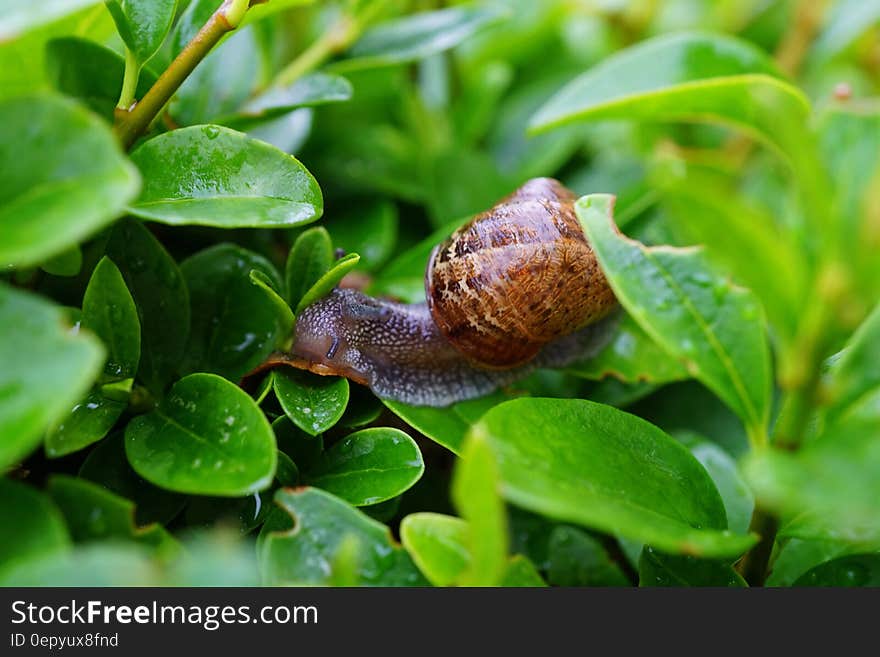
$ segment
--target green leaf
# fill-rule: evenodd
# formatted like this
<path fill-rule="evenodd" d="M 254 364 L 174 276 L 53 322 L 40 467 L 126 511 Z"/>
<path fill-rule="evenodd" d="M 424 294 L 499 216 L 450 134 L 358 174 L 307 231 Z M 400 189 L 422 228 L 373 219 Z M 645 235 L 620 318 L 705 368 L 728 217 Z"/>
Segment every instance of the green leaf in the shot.
<path fill-rule="evenodd" d="M 815 567 L 810 570 L 795 581 L 793 586 L 828 587 L 880 587 L 880 554 L 872 553 L 846 556 L 826 562 Z"/>
<path fill-rule="evenodd" d="M 216 119 L 216 122 L 229 127 L 244 131 L 253 126 L 281 116 L 297 109 L 347 101 L 352 97 L 352 84 L 344 77 L 327 73 L 317 72 L 299 79 L 287 87 L 272 87 L 245 103 L 236 114 Z"/>
<path fill-rule="evenodd" d="M 459 416 L 448 409 L 440 409 L 424 406 L 413 406 L 389 400 L 383 399 L 382 403 L 410 426 L 455 454 L 460 454 L 470 425 Z"/>
<path fill-rule="evenodd" d="M 245 535 L 249 534 L 262 525 L 271 512 L 272 491 L 267 490 L 244 497 L 235 498 L 198 496 L 191 499 L 187 505 L 184 515 L 184 521 L 187 526 L 208 529 L 223 526 L 236 529 L 238 535 Z"/>
<path fill-rule="evenodd" d="M 166 524 L 176 517 L 183 507 L 187 498 L 183 496 L 157 487 L 144 480 L 131 467 L 126 457 L 123 431 L 113 433 L 90 450 L 78 473 L 79 477 L 96 483 L 113 493 L 134 503 L 137 525 L 145 525 L 155 522 Z"/>
<path fill-rule="evenodd" d="M 105 256 L 99 262 L 93 272 L 84 296 L 81 321 L 82 327 L 95 333 L 103 342 L 108 354 L 104 369 L 106 380 L 117 381 L 135 377 L 140 356 L 141 329 L 134 301 L 119 270 L 113 262 Z"/>
<path fill-rule="evenodd" d="M 35 3 L 28 0 L 7 0 L 0 9 L 0 44 L 13 39 L 19 35 L 38 26 L 43 25 L 91 5 L 97 4 L 100 0 L 45 0 L 39 3 Z"/>
<path fill-rule="evenodd" d="M 15 145 L 0 152 L 0 263 L 17 266 L 37 264 L 62 252 L 94 233 L 120 215 L 128 202 L 137 194 L 139 183 L 137 172 L 125 158 L 109 128 L 94 115 L 71 101 L 50 96 L 35 96 L 0 101 L 0 142 Z"/>
<path fill-rule="evenodd" d="M 76 587 L 93 586 L 100 587 L 141 586 L 154 586 L 160 583 L 156 564 L 150 559 L 146 550 L 134 544 L 113 544 L 93 543 L 61 554 L 37 558 L 19 563 L 0 578 L 0 586 L 23 586 L 36 587 L 59 586 Z"/>
<path fill-rule="evenodd" d="M 691 434 L 686 436 L 675 436 L 688 447 L 693 455 L 703 466 L 713 481 L 723 500 L 730 530 L 739 533 L 747 533 L 754 508 L 754 496 L 746 483 L 740 475 L 737 462 L 725 451 L 717 445 L 696 435 Z"/>
<path fill-rule="evenodd" d="M 139 222 L 125 219 L 115 226 L 106 245 L 106 254 L 119 269 L 136 305 L 141 326 L 141 354 L 137 377 L 155 394 L 161 394 L 179 369 L 184 356 L 190 327 L 190 303 L 185 281 L 177 265 L 154 236 Z"/>
<path fill-rule="evenodd" d="M 749 456 L 742 466 L 745 477 L 754 490 L 757 503 L 763 508 L 791 515 L 802 513 L 808 514 L 814 536 L 852 541 L 880 541 L 880 517 L 877 512 L 876 500 L 880 498 L 880 414 L 880 394 L 866 399 L 862 408 L 874 417 L 860 417 L 855 408 L 847 418 L 825 428 L 825 432 L 794 454 L 771 449 L 764 449 Z"/>
<path fill-rule="evenodd" d="M 18 291 L 0 283 L 0 323 L 4 328 L 3 338 L 0 342 L 0 404 L 0 469 L 15 463 L 38 445 L 45 430 L 59 419 L 83 397 L 99 372 L 104 358 L 104 351 L 100 343 L 89 334 L 77 334 L 66 327 L 61 310 L 33 295 Z"/>
<path fill-rule="evenodd" d="M 581 377 L 592 379 L 601 379 L 607 376 L 612 376 L 624 382 L 639 382 L 664 383 L 689 378 L 687 371 L 681 363 L 671 356 L 662 348 L 628 315 L 624 315 L 617 326 L 612 340 L 596 355 L 567 367 L 566 371 Z"/>
<path fill-rule="evenodd" d="M 452 586 L 471 565 L 471 555 L 468 546 L 468 523 L 460 518 L 435 513 L 421 512 L 408 515 L 401 521 L 400 532 L 403 545 L 419 569 L 434 586 Z"/>
<path fill-rule="evenodd" d="M 880 360 L 880 303 L 851 337 L 841 355 L 830 368 L 828 388 L 831 401 L 826 411 L 826 420 L 831 422 L 845 415 L 859 400 L 869 396 L 880 389 L 880 369 L 876 365 Z"/>
<path fill-rule="evenodd" d="M 302 310 L 329 294 L 339 283 L 346 274 L 356 267 L 360 259 L 359 254 L 349 254 L 344 256 L 335 262 L 332 267 L 315 282 L 302 297 L 297 305 L 295 312 L 299 314 Z"/>
<path fill-rule="evenodd" d="M 310 469 L 306 478 L 308 484 L 321 488 L 355 506 L 373 505 L 388 500 L 406 491 L 416 483 L 424 472 L 424 463 L 417 444 L 404 432 L 391 428 L 378 427 L 366 429 L 350 434 L 324 452 Z"/>
<path fill-rule="evenodd" d="M 297 237 L 287 257 L 285 277 L 288 297 L 288 301 L 291 307 L 296 307 L 309 289 L 332 267 L 334 259 L 332 242 L 325 228 L 321 227 L 315 227 L 306 230 Z"/>
<path fill-rule="evenodd" d="M 46 272 L 55 276 L 59 276 L 70 277 L 78 275 L 82 267 L 82 250 L 76 245 L 45 261 L 39 266 Z"/>
<path fill-rule="evenodd" d="M 821 32 L 812 44 L 810 55 L 811 60 L 819 61 L 831 58 L 845 50 L 848 46 L 880 20 L 880 2 L 876 0 L 842 0 L 835 3 L 830 10 Z"/>
<path fill-rule="evenodd" d="M 125 437 L 126 454 L 135 471 L 150 482 L 170 490 L 201 495 L 234 496 L 246 495 L 263 489 L 271 484 L 276 469 L 276 449 L 271 427 L 254 401 L 240 388 L 216 375 L 208 374 L 192 374 L 175 383 L 168 395 L 153 412 L 133 419 L 127 427 Z"/>
<path fill-rule="evenodd" d="M 761 309 L 757 301 L 749 291 L 733 286 L 727 279 L 713 271 L 700 249 L 648 248 L 623 236 L 616 230 L 611 217 L 613 198 L 604 194 L 582 197 L 576 204 L 576 211 L 611 286 L 623 307 L 655 341 L 684 362 L 691 373 L 713 391 L 742 419 L 754 441 L 760 444 L 766 430 L 770 401 L 770 362 Z"/>
<path fill-rule="evenodd" d="M 285 344 L 285 340 L 292 337 L 296 319 L 287 302 L 277 290 L 278 280 L 274 281 L 263 271 L 254 268 L 248 275 L 249 281 L 259 289 L 274 309 L 278 328 L 278 336 L 274 344 Z"/>
<path fill-rule="evenodd" d="M 710 258 L 730 271 L 736 280 L 752 290 L 759 299 L 769 320 L 785 343 L 790 343 L 798 331 L 807 301 L 808 270 L 802 250 L 792 238 L 791 232 L 783 230 L 767 209 L 745 201 L 728 180 L 724 183 L 690 165 L 683 174 L 661 184 L 664 203 L 670 209 L 669 220 L 686 243 L 704 245 Z M 683 163 L 677 162 L 673 166 L 679 170 Z"/>
<path fill-rule="evenodd" d="M 344 541 L 353 540 L 357 542 L 356 576 L 358 585 L 375 586 L 418 586 L 427 584 L 404 549 L 393 543 L 389 529 L 330 494 L 315 488 L 281 489 L 276 493 L 275 502 L 280 508 L 267 521 L 260 535 L 258 551 L 263 580 L 266 585 L 327 585 L 333 578 L 333 564 Z"/>
<path fill-rule="evenodd" d="M 522 555 L 515 555 L 508 562 L 507 568 L 499 585 L 502 587 L 544 587 L 548 585 L 541 576 L 532 562 L 526 557 Z"/>
<path fill-rule="evenodd" d="M 202 225 L 224 228 L 259 227 L 289 227 L 305 224 L 319 218 L 323 211 L 323 200 L 317 182 L 299 161 L 274 147 L 222 126 L 204 125 L 174 130 L 147 141 L 132 153 L 132 160 L 140 169 L 146 183 L 139 198 L 129 208 L 130 213 L 145 219 L 173 225 Z"/>
<path fill-rule="evenodd" d="M 226 243 L 216 245 L 195 254 L 180 264 L 189 292 L 192 311 L 191 327 L 183 370 L 215 373 L 235 382 L 266 359 L 275 347 L 282 334 L 278 311 L 271 299 L 257 291 L 251 282 L 250 273 L 255 271 L 265 275 L 274 287 L 281 287 L 280 277 L 272 264 L 262 256 L 234 245 Z"/>
<path fill-rule="evenodd" d="M 343 416 L 349 397 L 349 385 L 347 379 L 339 377 L 325 377 L 298 370 L 283 369 L 275 372 L 273 382 L 275 393 L 286 415 L 300 428 L 307 433 L 314 436 L 331 428 Z"/>
<path fill-rule="evenodd" d="M 710 560 L 702 560 L 689 556 L 668 555 L 657 551 L 650 547 L 645 547 L 640 558 L 639 569 L 640 586 L 663 587 L 692 587 L 697 586 L 720 587 L 745 587 L 747 582 L 727 563 Z"/>
<path fill-rule="evenodd" d="M 474 437 L 466 442 L 454 474 L 451 492 L 453 502 L 460 515 L 468 523 L 467 542 L 471 556 L 471 563 L 459 579 L 460 584 L 468 586 L 493 586 L 498 584 L 506 569 L 508 546 L 508 531 L 505 507 L 500 497 L 498 468 L 491 450 L 484 440 Z"/>
<path fill-rule="evenodd" d="M 781 80 L 773 61 L 755 46 L 731 37 L 707 34 L 682 33 L 657 37 L 615 54 L 571 82 L 548 101 L 531 120 L 531 131 L 540 132 L 579 120 L 617 119 L 667 121 L 686 120 L 723 123 L 737 127 L 785 151 L 802 149 L 805 121 L 809 113 L 809 102 L 797 88 Z"/>
<path fill-rule="evenodd" d="M 142 0 L 106 0 L 106 5 L 116 24 L 119 33 L 126 46 L 135 56 L 142 66 L 158 51 L 171 27 L 177 7 L 177 0 L 150 0 L 146 2 Z"/>
<path fill-rule="evenodd" d="M 47 75 L 54 88 L 66 95 L 75 97 L 108 121 L 112 122 L 123 82 L 125 63 L 122 56 L 90 39 L 77 37 L 63 37 L 50 40 L 46 47 L 46 61 Z M 156 76 L 145 68 L 141 72 L 135 94 L 137 98 L 142 98 L 156 81 Z"/>
<path fill-rule="evenodd" d="M 610 559 L 607 552 L 598 540 L 578 528 L 563 525 L 554 527 L 550 533 L 548 544 L 547 582 L 555 586 L 631 586 L 630 581 L 615 562 Z"/>
<path fill-rule="evenodd" d="M 4 478 L 0 478 L 0 572 L 4 571 L 17 561 L 60 552 L 66 549 L 71 542 L 62 515 L 48 497 L 27 485 Z"/>
<path fill-rule="evenodd" d="M 73 407 L 66 416 L 50 429 L 45 439 L 45 450 L 48 457 L 55 458 L 76 452 L 104 438 L 110 431 L 125 411 L 128 403 L 104 396 L 99 389 L 93 389 L 87 396 Z"/>
<path fill-rule="evenodd" d="M 348 53 L 349 58 L 334 64 L 336 70 L 347 70 L 395 65 L 418 60 L 454 47 L 482 29 L 504 17 L 505 13 L 492 6 L 474 6 L 455 7 L 429 12 L 420 13 L 391 20 L 377 25 L 364 32 Z"/>
<path fill-rule="evenodd" d="M 358 253 L 361 257 L 358 266 L 366 271 L 373 271 L 383 264 L 392 254 L 397 241 L 398 229 L 398 213 L 395 205 L 386 201 L 374 201 L 357 204 L 354 208 L 347 210 L 341 215 L 336 215 L 326 222 L 328 229 L 333 237 L 333 243 L 348 253 Z"/>
<path fill-rule="evenodd" d="M 157 524 L 139 527 L 135 523 L 135 506 L 130 501 L 120 497 L 89 481 L 64 475 L 56 474 L 49 479 L 47 486 L 48 493 L 63 513 L 73 539 L 77 542 L 99 541 L 109 539 L 130 540 L 157 550 L 166 551 L 177 549 L 177 542 L 164 528 Z"/>
<path fill-rule="evenodd" d="M 735 534 L 726 530 L 727 522 L 722 500 L 705 470 L 686 449 L 654 426 L 637 417 L 610 407 L 582 400 L 517 399 L 492 408 L 474 427 L 471 434 L 489 441 L 498 461 L 504 497 L 511 503 L 555 519 L 580 523 L 588 527 L 641 541 L 670 552 L 711 557 L 737 557 L 754 543 L 754 537 Z M 541 440 L 534 440 L 535 430 L 540 432 Z"/>

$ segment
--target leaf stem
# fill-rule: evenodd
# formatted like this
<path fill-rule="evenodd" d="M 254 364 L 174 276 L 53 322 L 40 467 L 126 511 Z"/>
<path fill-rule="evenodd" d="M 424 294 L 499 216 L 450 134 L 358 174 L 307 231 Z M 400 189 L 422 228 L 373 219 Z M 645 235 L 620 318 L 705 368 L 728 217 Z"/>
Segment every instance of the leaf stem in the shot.
<path fill-rule="evenodd" d="M 129 48 L 125 48 L 125 66 L 123 82 L 119 100 L 116 107 L 120 110 L 127 112 L 131 108 L 135 101 L 136 90 L 139 78 L 140 70 L 140 63 L 134 53 Z"/>
<path fill-rule="evenodd" d="M 122 117 L 116 128 L 118 137 L 126 149 L 130 148 L 137 138 L 143 133 L 184 81 L 225 34 L 237 28 L 249 7 L 249 0 L 225 0 L 206 23 L 171 63 L 144 97 L 132 110 Z"/>
<path fill-rule="evenodd" d="M 343 51 L 355 40 L 360 31 L 354 19 L 347 15 L 342 15 L 327 31 L 294 59 L 276 76 L 272 86 L 288 86 L 306 74 L 317 68 L 333 55 Z"/>

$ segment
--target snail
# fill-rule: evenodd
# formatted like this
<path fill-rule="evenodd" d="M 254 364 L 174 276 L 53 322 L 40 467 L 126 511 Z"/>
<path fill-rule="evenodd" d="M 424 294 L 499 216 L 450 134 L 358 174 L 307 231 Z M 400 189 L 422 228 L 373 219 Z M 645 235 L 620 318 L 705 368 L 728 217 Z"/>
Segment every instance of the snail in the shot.
<path fill-rule="evenodd" d="M 370 297 L 357 290 L 337 288 L 302 311 L 295 325 L 295 337 L 290 353 L 275 353 L 257 371 L 278 365 L 289 365 L 324 375 L 340 375 L 370 387 L 377 396 L 414 405 L 445 406 L 458 401 L 481 396 L 518 379 L 537 367 L 561 367 L 594 354 L 609 340 L 616 301 L 574 212 L 575 194 L 552 178 L 535 178 L 468 222 L 432 250 L 425 278 L 426 302 L 411 305 Z"/>

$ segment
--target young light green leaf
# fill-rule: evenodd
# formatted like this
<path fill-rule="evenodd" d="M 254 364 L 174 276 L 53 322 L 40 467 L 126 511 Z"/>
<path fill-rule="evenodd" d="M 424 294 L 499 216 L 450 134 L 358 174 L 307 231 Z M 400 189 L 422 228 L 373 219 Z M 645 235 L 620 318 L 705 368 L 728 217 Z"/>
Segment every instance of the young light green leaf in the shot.
<path fill-rule="evenodd" d="M 61 513 L 48 497 L 30 486 L 0 477 L 0 572 L 4 571 L 17 561 L 31 559 L 41 555 L 57 553 L 66 549 L 71 542 Z"/>
<path fill-rule="evenodd" d="M 118 217 L 131 199 L 137 194 L 140 184 L 137 172 L 123 155 L 115 137 L 102 121 L 74 102 L 51 96 L 33 96 L 0 101 L 0 142 L 16 145 L 0 151 L 0 264 L 22 266 L 37 264 L 75 245 Z"/>
<path fill-rule="evenodd" d="M 266 276 L 273 286 L 280 287 L 280 277 L 272 264 L 262 256 L 234 245 L 226 243 L 210 247 L 181 262 L 181 271 L 186 281 L 192 308 L 191 329 L 182 370 L 215 373 L 235 382 L 263 361 L 276 346 L 283 334 L 277 307 L 267 295 L 258 293 L 251 282 L 250 273 L 255 270 Z"/>
<path fill-rule="evenodd" d="M 514 555 L 508 562 L 506 570 L 500 583 L 500 587 L 547 587 L 547 584 L 541 576 L 533 563 L 526 557 L 522 555 Z"/>
<path fill-rule="evenodd" d="M 406 552 L 393 542 L 389 529 L 330 494 L 315 488 L 281 489 L 276 493 L 275 502 L 279 507 L 267 521 L 260 534 L 258 550 L 262 578 L 266 585 L 328 585 L 333 577 L 332 565 L 341 545 L 347 540 L 356 540 L 358 545 L 356 570 L 357 584 L 369 586 L 422 586 L 427 583 Z"/>
<path fill-rule="evenodd" d="M 110 539 L 130 540 L 160 551 L 171 551 L 177 549 L 177 542 L 162 526 L 155 524 L 139 527 L 135 524 L 135 507 L 133 503 L 110 492 L 102 487 L 83 479 L 57 474 L 50 478 L 47 486 L 48 492 L 63 514 L 72 537 L 77 543 Z"/>
<path fill-rule="evenodd" d="M 470 567 L 460 576 L 459 583 L 468 586 L 493 586 L 498 584 L 505 571 L 508 548 L 508 532 L 506 511 L 499 493 L 500 484 L 497 465 L 490 447 L 482 438 L 471 437 L 465 444 L 454 474 L 451 493 L 454 504 L 460 515 L 468 523 L 467 543 L 471 557 Z"/>
<path fill-rule="evenodd" d="M 492 408 L 474 427 L 471 434 L 488 442 L 497 457 L 504 497 L 513 504 L 545 515 L 644 542 L 670 552 L 711 557 L 737 557 L 754 543 L 754 537 L 729 533 L 723 502 L 705 470 L 685 448 L 654 426 L 637 417 L 610 407 L 582 400 L 548 399 L 517 399 Z M 541 440 L 533 440 L 536 427 L 541 431 Z"/>
<path fill-rule="evenodd" d="M 317 182 L 298 160 L 274 147 L 222 126 L 202 125 L 171 131 L 147 141 L 132 153 L 132 160 L 140 168 L 146 183 L 139 198 L 129 208 L 130 213 L 145 219 L 173 225 L 203 225 L 221 228 L 251 228 L 288 227 L 306 224 L 320 217 L 323 211 L 323 200 Z"/>
<path fill-rule="evenodd" d="M 113 121 L 114 109 L 118 101 L 123 81 L 125 65 L 123 57 L 114 51 L 90 39 L 78 37 L 62 37 L 50 40 L 46 47 L 46 59 L 47 77 L 54 88 L 65 94 L 79 99 L 108 121 Z M 141 71 L 135 93 L 136 98 L 142 98 L 156 81 L 156 76 L 145 68 Z"/>
<path fill-rule="evenodd" d="M 615 119 L 668 121 L 679 120 L 713 121 L 733 125 L 786 151 L 801 150 L 809 108 L 808 101 L 797 88 L 783 81 L 772 60 L 755 46 L 728 36 L 693 33 L 679 33 L 653 38 L 616 54 L 571 82 L 548 101 L 531 120 L 531 131 L 540 132 L 579 120 Z"/>
<path fill-rule="evenodd" d="M 411 15 L 385 22 L 368 29 L 347 53 L 349 57 L 335 64 L 333 68 L 343 70 L 381 67 L 415 61 L 452 48 L 487 26 L 504 18 L 505 14 L 496 7 L 475 5 L 454 7 Z"/>
<path fill-rule="evenodd" d="M 611 217 L 613 198 L 605 194 L 582 197 L 576 204 L 576 212 L 597 255 L 600 264 L 620 303 L 648 334 L 669 352 L 682 360 L 692 374 L 716 393 L 741 418 L 755 443 L 762 442 L 768 419 L 770 399 L 770 361 L 760 305 L 749 291 L 732 285 L 727 279 L 714 272 L 699 249 L 648 248 L 621 235 L 616 228 Z"/>
<path fill-rule="evenodd" d="M 158 51 L 171 27 L 177 7 L 177 0 L 150 0 L 146 2 L 142 0 L 106 0 L 106 5 L 116 24 L 119 33 L 128 50 L 132 52 L 141 66 L 145 63 Z"/>
<path fill-rule="evenodd" d="M 424 463 L 418 446 L 406 433 L 394 428 L 375 427 L 350 434 L 323 452 L 308 472 L 306 479 L 308 484 L 321 488 L 355 506 L 365 506 L 379 503 L 400 495 L 414 485 L 424 473 Z"/>
<path fill-rule="evenodd" d="M 130 421 L 125 433 L 125 448 L 129 461 L 136 472 L 152 483 L 170 490 L 201 495 L 234 496 L 248 495 L 270 486 L 276 467 L 276 452 L 274 436 L 268 422 L 260 409 L 248 395 L 235 385 L 214 374 L 193 374 L 178 381 L 154 411 Z"/>
<path fill-rule="evenodd" d="M 293 307 L 297 306 L 308 290 L 332 267 L 334 259 L 332 242 L 326 229 L 322 227 L 315 227 L 306 230 L 297 237 L 287 256 L 285 278 L 289 304 Z"/>
<path fill-rule="evenodd" d="M 637 382 L 664 383 L 690 378 L 687 371 L 682 364 L 663 349 L 628 315 L 624 315 L 615 330 L 614 336 L 605 348 L 595 355 L 583 361 L 574 363 L 565 370 L 581 377 L 592 379 L 601 379 L 607 376 L 612 376 L 624 382 Z"/>
<path fill-rule="evenodd" d="M 276 396 L 286 415 L 300 428 L 307 433 L 314 436 L 331 428 L 343 416 L 349 397 L 349 385 L 347 379 L 339 377 L 325 377 L 298 370 L 285 369 L 274 372 L 273 384 Z"/>
<path fill-rule="evenodd" d="M 0 468 L 9 466 L 25 456 L 38 445 L 45 430 L 56 422 L 84 396 L 99 373 L 104 360 L 104 351 L 99 341 L 87 333 L 77 334 L 66 327 L 60 309 L 33 295 L 19 291 L 0 283 L 0 323 L 4 328 L 3 338 L 0 342 L 0 392 Z"/>
<path fill-rule="evenodd" d="M 639 564 L 639 586 L 644 587 L 746 587 L 746 582 L 729 564 L 722 561 L 698 559 L 691 556 L 668 555 L 647 546 L 643 549 Z"/>
<path fill-rule="evenodd" d="M 114 227 L 106 245 L 106 254 L 119 269 L 136 305 L 141 326 L 141 352 L 137 377 L 155 394 L 161 394 L 178 371 L 184 356 L 190 327 L 190 302 L 185 280 L 177 265 L 158 240 L 139 221 L 123 220 Z"/>
<path fill-rule="evenodd" d="M 264 271 L 257 269 L 252 269 L 248 275 L 250 282 L 260 290 L 275 309 L 276 320 L 279 322 L 279 339 L 276 339 L 276 346 L 280 339 L 282 343 L 286 336 L 292 335 L 296 319 L 291 308 L 287 302 L 277 290 L 276 286 L 278 283 L 272 280 Z"/>
<path fill-rule="evenodd" d="M 98 3 L 101 0 L 45 0 L 39 3 L 35 3 L 28 0 L 7 0 L 0 9 L 0 44 L 11 40 L 29 30 L 51 22 L 76 11 Z"/>
<path fill-rule="evenodd" d="M 332 267 L 315 282 L 306 292 L 299 301 L 295 311 L 297 315 L 305 308 L 329 294 L 339 283 L 346 274 L 356 267 L 360 259 L 359 254 L 347 254 L 335 262 Z"/>
<path fill-rule="evenodd" d="M 403 545 L 419 569 L 434 586 L 452 586 L 471 565 L 471 555 L 468 546 L 468 523 L 462 519 L 437 513 L 421 512 L 408 515 L 401 521 L 400 534 Z"/>

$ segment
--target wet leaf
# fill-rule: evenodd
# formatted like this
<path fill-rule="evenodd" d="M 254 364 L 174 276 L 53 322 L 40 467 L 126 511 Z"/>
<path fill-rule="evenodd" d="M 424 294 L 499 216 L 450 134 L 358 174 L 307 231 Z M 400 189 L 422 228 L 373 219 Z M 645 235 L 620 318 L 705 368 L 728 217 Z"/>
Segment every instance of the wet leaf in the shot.
<path fill-rule="evenodd" d="M 90 236 L 119 216 L 140 187 L 139 175 L 123 155 L 109 127 L 92 114 L 72 101 L 52 96 L 33 96 L 0 101 L 0 141 L 16 146 L 0 150 L 0 264 L 22 266 L 37 264 L 62 252 Z"/>
<path fill-rule="evenodd" d="M 760 305 L 749 291 L 732 286 L 727 279 L 713 270 L 699 249 L 649 248 L 618 233 L 611 217 L 613 198 L 605 194 L 582 197 L 576 204 L 576 211 L 593 246 L 606 277 L 623 307 L 655 341 L 684 362 L 691 373 L 719 396 L 740 417 L 756 441 L 765 434 L 769 413 L 770 397 L 770 360 Z"/>
<path fill-rule="evenodd" d="M 268 422 L 254 401 L 239 387 L 214 374 L 192 374 L 178 381 L 155 411 L 132 420 L 126 429 L 125 446 L 129 461 L 136 472 L 149 481 L 163 488 L 186 493 L 221 496 L 242 496 L 264 489 L 271 484 L 276 468 L 275 440 Z"/>
<path fill-rule="evenodd" d="M 145 182 L 141 195 L 128 209 L 131 213 L 144 219 L 175 225 L 203 225 L 224 228 L 258 227 L 290 227 L 308 223 L 320 217 L 323 210 L 323 200 L 317 182 L 299 161 L 274 147 L 222 126 L 204 125 L 171 131 L 147 141 L 132 153 L 132 159 L 142 172 Z"/>
<path fill-rule="evenodd" d="M 737 557 L 754 543 L 754 537 L 729 533 L 723 503 L 708 474 L 687 450 L 650 423 L 616 409 L 583 400 L 521 399 L 504 403 L 490 410 L 472 429 L 473 435 L 487 440 L 499 463 L 503 496 L 513 504 L 560 520 L 576 522 L 591 528 L 642 541 L 671 552 L 705 556 Z M 533 430 L 540 425 L 543 439 L 534 441 Z"/>
<path fill-rule="evenodd" d="M 326 450 L 310 468 L 306 479 L 308 484 L 321 488 L 355 506 L 362 506 L 376 504 L 400 495 L 416 483 L 424 471 L 422 456 L 414 440 L 398 429 L 380 427 L 367 429 L 350 434 Z"/>
<path fill-rule="evenodd" d="M 643 550 L 639 565 L 640 586 L 665 587 L 693 587 L 697 586 L 718 587 L 744 587 L 748 585 L 729 563 L 711 560 L 703 560 L 688 556 L 668 555 L 646 546 Z"/>
<path fill-rule="evenodd" d="M 258 549 L 263 580 L 266 585 L 320 585 L 329 583 L 333 574 L 333 563 L 345 541 L 357 541 L 355 570 L 356 584 L 364 586 L 418 586 L 427 584 L 406 552 L 393 543 L 389 529 L 330 494 L 315 488 L 281 489 L 276 494 L 275 502 L 279 507 L 261 531 Z"/>
<path fill-rule="evenodd" d="M 323 432 L 335 425 L 344 413 L 349 398 L 349 385 L 347 379 L 339 377 L 325 377 L 298 370 L 283 369 L 275 372 L 273 385 L 277 397 L 285 413 L 300 429 L 313 436 Z"/>
<path fill-rule="evenodd" d="M 84 396 L 99 373 L 104 360 L 104 351 L 99 341 L 87 333 L 76 334 L 66 326 L 60 309 L 31 294 L 15 290 L 0 282 L 0 323 L 5 329 L 0 343 L 0 416 L 0 425 L 3 429 L 0 439 L 0 467 L 10 466 L 24 457 L 39 444 L 45 430 L 62 417 Z"/>

